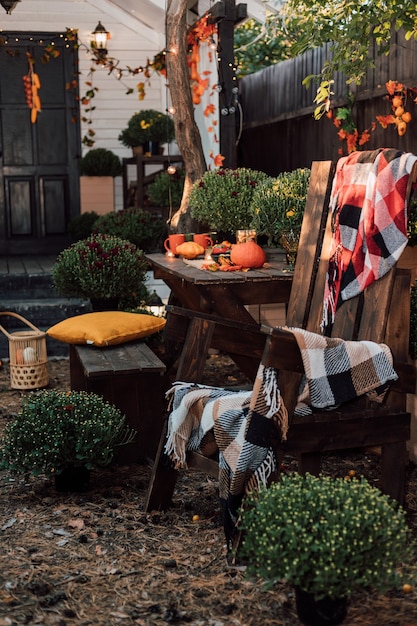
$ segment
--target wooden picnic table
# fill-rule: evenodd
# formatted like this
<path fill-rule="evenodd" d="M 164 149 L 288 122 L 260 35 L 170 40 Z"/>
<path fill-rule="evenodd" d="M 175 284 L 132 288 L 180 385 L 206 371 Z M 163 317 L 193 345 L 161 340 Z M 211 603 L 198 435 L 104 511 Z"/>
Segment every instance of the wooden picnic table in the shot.
<path fill-rule="evenodd" d="M 156 278 L 163 280 L 171 290 L 170 303 L 179 305 L 187 309 L 203 313 L 215 314 L 224 318 L 254 324 L 258 323 L 246 309 L 246 305 L 257 305 L 279 303 L 287 303 L 289 299 L 293 274 L 288 268 L 284 253 L 279 252 L 267 259 L 267 263 L 263 268 L 256 270 L 227 272 L 219 271 L 213 272 L 200 269 L 187 263 L 181 258 L 169 257 L 164 254 L 147 254 L 146 258 Z"/>

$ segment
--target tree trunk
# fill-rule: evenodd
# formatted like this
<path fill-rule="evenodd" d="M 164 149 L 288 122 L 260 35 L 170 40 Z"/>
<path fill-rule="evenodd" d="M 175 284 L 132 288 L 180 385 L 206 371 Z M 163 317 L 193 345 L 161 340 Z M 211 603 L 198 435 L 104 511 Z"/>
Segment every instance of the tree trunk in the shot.
<path fill-rule="evenodd" d="M 175 109 L 174 120 L 176 140 L 185 165 L 185 177 L 184 190 L 180 207 L 170 220 L 170 232 L 193 232 L 196 228 L 196 224 L 189 215 L 188 202 L 192 184 L 201 177 L 206 170 L 206 166 L 200 134 L 194 118 L 194 109 L 192 99 L 187 58 L 187 25 L 186 20 L 187 0 L 168 0 L 167 9 L 167 52 L 166 56 L 167 78 L 171 97 L 172 105 Z"/>

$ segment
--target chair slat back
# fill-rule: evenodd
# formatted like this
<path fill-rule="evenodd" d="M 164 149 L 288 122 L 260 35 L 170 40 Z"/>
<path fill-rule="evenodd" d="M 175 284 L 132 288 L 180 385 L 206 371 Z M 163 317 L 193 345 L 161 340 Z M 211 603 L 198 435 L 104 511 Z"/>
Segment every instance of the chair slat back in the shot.
<path fill-rule="evenodd" d="M 322 252 L 323 238 L 325 234 L 332 179 L 334 171 L 334 165 L 330 160 L 321 162 L 313 162 L 302 227 L 290 298 L 288 305 L 286 322 L 288 326 L 301 327 L 305 328 L 309 326 L 309 318 L 311 309 L 315 310 L 315 286 L 318 272 L 322 264 L 320 257 Z"/>

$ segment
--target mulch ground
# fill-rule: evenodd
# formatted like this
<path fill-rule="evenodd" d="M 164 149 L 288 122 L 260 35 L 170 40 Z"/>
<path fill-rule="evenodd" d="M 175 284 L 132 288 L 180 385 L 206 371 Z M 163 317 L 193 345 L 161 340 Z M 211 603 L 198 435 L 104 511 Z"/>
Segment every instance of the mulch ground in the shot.
<path fill-rule="evenodd" d="M 246 579 L 243 569 L 228 567 L 219 507 L 216 481 L 196 472 L 181 472 L 171 509 L 164 513 L 144 513 L 143 504 L 149 477 L 149 467 L 140 466 L 119 466 L 93 471 L 90 490 L 81 494 L 59 494 L 53 483 L 44 477 L 28 478 L 0 472 L 0 626 L 30 625 L 87 626 L 188 624 L 194 626 L 294 626 L 298 625 L 293 590 L 284 584 L 278 584 L 266 591 L 258 581 Z M 401 589 L 386 594 L 359 592 L 351 598 L 346 625 L 373 626 L 377 625 L 414 626 L 417 622 L 417 589 L 405 594 Z M 352 451 L 348 454 L 325 457 L 323 468 L 326 473 L 345 476 L 351 468 L 376 483 L 379 466 L 379 456 Z M 0 429 L 19 412 L 22 392 L 10 389 L 8 363 L 0 371 Z M 212 355 L 209 360 L 205 383 L 212 384 L 239 382 L 239 374 L 228 360 L 220 355 Z M 410 526 L 417 537 L 417 473 L 415 464 L 409 464 L 407 480 L 407 508 Z M 50 365 L 50 388 L 69 389 L 69 365 L 67 360 L 51 360 Z M 295 469 L 293 460 L 287 459 L 287 469 Z"/>

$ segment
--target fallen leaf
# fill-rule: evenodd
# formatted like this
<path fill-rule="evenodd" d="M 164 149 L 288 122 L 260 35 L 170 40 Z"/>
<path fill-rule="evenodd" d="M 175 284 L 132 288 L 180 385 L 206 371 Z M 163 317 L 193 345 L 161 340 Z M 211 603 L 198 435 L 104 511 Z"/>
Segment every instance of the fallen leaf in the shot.
<path fill-rule="evenodd" d="M 73 519 L 68 521 L 68 526 L 72 527 L 73 528 L 77 528 L 78 530 L 82 530 L 84 527 L 84 522 L 83 520 L 78 518 L 79 519 Z"/>

